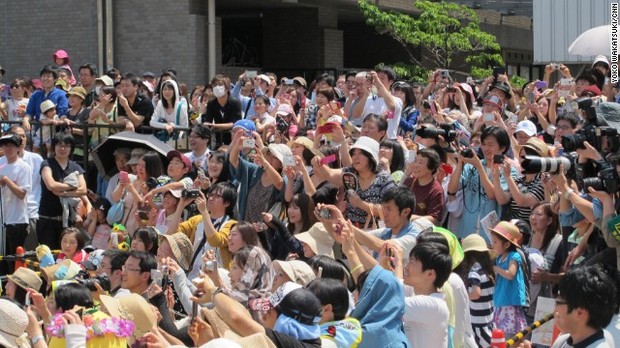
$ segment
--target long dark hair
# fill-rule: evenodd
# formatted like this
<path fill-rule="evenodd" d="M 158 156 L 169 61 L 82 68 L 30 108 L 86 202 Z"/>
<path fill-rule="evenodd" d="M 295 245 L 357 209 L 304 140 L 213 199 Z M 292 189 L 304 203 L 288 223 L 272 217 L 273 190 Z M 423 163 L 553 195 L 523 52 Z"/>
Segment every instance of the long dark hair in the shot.
<path fill-rule="evenodd" d="M 466 285 L 468 280 L 468 275 L 472 267 L 477 263 L 479 263 L 483 272 L 487 275 L 490 281 L 494 284 L 495 282 L 495 275 L 493 268 L 494 262 L 491 258 L 490 251 L 477 251 L 471 250 L 464 253 L 464 258 L 463 260 L 456 270 L 459 275 Z"/>
<path fill-rule="evenodd" d="M 165 80 L 161 85 L 161 91 L 160 99 L 164 108 L 174 107 L 176 104 L 177 95 L 174 83 L 170 82 L 173 80 Z M 172 105 L 168 105 L 168 101 L 163 97 L 163 90 L 167 85 L 173 92 L 172 101 Z"/>
<path fill-rule="evenodd" d="M 295 194 L 291 203 L 300 208 L 301 214 L 301 221 L 302 227 L 301 231 L 308 231 L 313 224 L 317 222 L 316 216 L 314 214 L 315 205 L 311 197 L 307 193 L 303 192 L 301 193 Z M 289 232 L 293 233 L 295 229 L 295 225 L 292 223 L 288 223 L 287 228 Z"/>
<path fill-rule="evenodd" d="M 145 170 L 148 177 L 153 177 L 157 178 L 163 174 L 163 164 L 160 155 L 154 151 L 147 151 L 142 157 L 142 159 L 145 163 Z"/>
<path fill-rule="evenodd" d="M 558 232 L 559 230 L 559 220 L 558 215 L 554 212 L 552 207 L 549 202 L 539 202 L 532 208 L 532 212 L 541 205 L 544 213 L 552 221 L 547 228 L 543 239 L 543 243 L 541 251 L 546 250 L 550 243 Z"/>

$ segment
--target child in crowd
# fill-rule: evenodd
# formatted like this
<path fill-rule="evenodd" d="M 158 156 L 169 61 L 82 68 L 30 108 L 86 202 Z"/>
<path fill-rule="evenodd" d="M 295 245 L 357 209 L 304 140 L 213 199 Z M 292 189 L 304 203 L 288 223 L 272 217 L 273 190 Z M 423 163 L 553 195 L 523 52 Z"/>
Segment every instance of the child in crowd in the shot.
<path fill-rule="evenodd" d="M 39 130 L 35 135 L 35 141 L 34 152 L 38 152 L 42 144 L 45 144 L 47 151 L 48 157 L 51 157 L 52 151 L 51 143 L 52 127 L 58 124 L 59 118 L 56 112 L 56 105 L 50 100 L 46 100 L 40 104 L 41 113 L 40 120 L 41 126 Z"/>
<path fill-rule="evenodd" d="M 94 209 L 92 209 L 87 220 L 87 230 L 92 239 L 90 244 L 96 249 L 107 249 L 110 237 L 111 227 L 107 222 L 107 214 L 112 204 L 107 199 L 101 197 L 96 200 L 94 204 Z"/>
<path fill-rule="evenodd" d="M 63 230 L 60 236 L 61 242 L 61 251 L 57 259 L 57 263 L 59 263 L 63 260 L 70 259 L 79 264 L 83 261 L 87 260 L 88 256 L 87 252 L 83 250 L 85 243 L 85 237 L 83 233 L 78 229 L 73 227 L 68 227 Z"/>
<path fill-rule="evenodd" d="M 77 81 L 76 80 L 72 70 L 69 64 L 70 60 L 70 58 L 68 54 L 65 50 L 59 49 L 53 55 L 54 62 L 59 68 L 63 68 L 68 70 L 71 74 L 70 84 L 73 86 L 75 85 Z"/>
<path fill-rule="evenodd" d="M 495 273 L 493 269 L 494 263 L 489 252 L 486 242 L 480 235 L 472 234 L 463 239 L 462 244 L 464 254 L 464 258 L 463 262 L 460 266 L 462 279 L 466 282 L 469 293 L 471 321 L 473 331 L 474 331 L 476 343 L 480 346 L 490 346 L 493 327 L 493 298 L 495 283 Z"/>
<path fill-rule="evenodd" d="M 493 321 L 496 327 L 503 330 L 506 337 L 510 337 L 524 329 L 527 325 L 525 316 L 524 307 L 527 306 L 526 299 L 526 292 L 525 276 L 523 272 L 521 264 L 527 261 L 522 259 L 516 248 L 520 248 L 521 234 L 515 225 L 506 221 L 500 221 L 495 227 L 491 229 L 493 250 L 499 255 L 496 259 L 493 269 L 496 274 L 496 282 L 494 294 L 494 301 L 495 309 Z"/>

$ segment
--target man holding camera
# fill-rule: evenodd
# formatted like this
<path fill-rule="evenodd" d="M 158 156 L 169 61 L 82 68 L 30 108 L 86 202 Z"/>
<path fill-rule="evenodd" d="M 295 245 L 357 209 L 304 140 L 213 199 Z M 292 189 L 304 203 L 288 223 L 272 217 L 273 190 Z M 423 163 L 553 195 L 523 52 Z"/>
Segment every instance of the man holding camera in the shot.
<path fill-rule="evenodd" d="M 193 243 L 194 251 L 187 278 L 192 279 L 198 276 L 203 263 L 202 256 L 206 251 L 213 250 L 219 265 L 227 269 L 232 257 L 227 247 L 227 238 L 232 225 L 237 223 L 231 218 L 236 201 L 237 193 L 235 187 L 227 182 L 220 182 L 212 188 L 206 197 L 201 191 L 198 198 L 190 199 L 182 198 L 175 213 L 170 218 L 167 234 L 172 234 L 180 232 L 188 236 Z M 195 202 L 200 214 L 181 222 L 183 211 L 191 202 Z"/>

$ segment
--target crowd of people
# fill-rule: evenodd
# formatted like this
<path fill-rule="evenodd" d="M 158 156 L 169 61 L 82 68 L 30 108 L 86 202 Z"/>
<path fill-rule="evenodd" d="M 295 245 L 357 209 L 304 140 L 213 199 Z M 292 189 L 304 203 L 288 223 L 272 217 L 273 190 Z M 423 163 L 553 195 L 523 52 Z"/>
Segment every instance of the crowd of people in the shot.
<path fill-rule="evenodd" d="M 0 112 L 7 123 L 0 138 L 0 194 L 5 256 L 22 247 L 35 251 L 39 263 L 10 271 L 21 258 L 4 257 L 0 272 L 5 275 L 0 310 L 0 334 L 0 347 L 164 347 L 168 346 L 247 347 L 490 347 L 495 328 L 510 338 L 534 322 L 538 298 L 555 298 L 555 324 L 562 333 L 552 347 L 612 347 L 620 338 L 618 271 L 620 267 L 619 167 L 620 86 L 609 83 L 609 60 L 601 56 L 575 77 L 566 65 L 548 64 L 543 78 L 515 87 L 501 68 L 484 80 L 456 82 L 444 68 L 430 73 L 426 85 L 400 80 L 389 66 L 334 76 L 322 73 L 313 80 L 247 71 L 236 78 L 217 74 L 208 84 L 187 88 L 173 68 L 165 68 L 159 77 L 149 71 L 138 75 L 113 69 L 100 76 L 94 64 L 82 64 L 74 77 L 67 52 L 58 50 L 36 79 L 17 78 L 2 86 Z M 164 156 L 150 149 L 129 144 L 113 149 L 114 168 L 86 176 L 80 164 L 86 153 L 120 130 L 145 134 L 166 142 L 186 138 L 189 149 L 173 149 Z M 529 337 L 518 344 L 532 347 Z"/>

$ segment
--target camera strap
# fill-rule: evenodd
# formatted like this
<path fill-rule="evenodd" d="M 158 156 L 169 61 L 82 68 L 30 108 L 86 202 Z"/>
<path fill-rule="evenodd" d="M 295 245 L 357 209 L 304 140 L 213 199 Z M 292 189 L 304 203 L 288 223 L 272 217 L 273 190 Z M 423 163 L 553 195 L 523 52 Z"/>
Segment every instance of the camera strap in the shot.
<path fill-rule="evenodd" d="M 195 250 L 192 259 L 188 268 L 188 273 L 189 271 L 190 273 L 193 268 L 195 262 L 198 257 L 202 252 L 202 250 L 207 241 L 207 236 L 205 231 L 204 233 L 204 221 L 203 223 L 203 236 L 201 241 Z M 228 220 L 228 216 L 226 214 L 220 221 L 213 225 L 216 232 L 218 232 L 221 226 Z"/>

